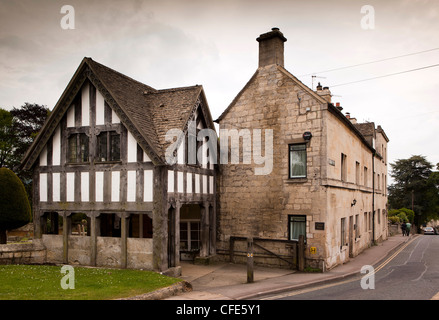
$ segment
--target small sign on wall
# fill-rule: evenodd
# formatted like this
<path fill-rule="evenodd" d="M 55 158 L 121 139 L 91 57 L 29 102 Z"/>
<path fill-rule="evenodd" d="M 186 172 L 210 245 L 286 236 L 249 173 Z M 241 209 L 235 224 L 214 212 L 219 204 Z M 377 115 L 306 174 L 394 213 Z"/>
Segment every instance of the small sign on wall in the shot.
<path fill-rule="evenodd" d="M 324 230 L 325 228 L 325 223 L 323 222 L 315 222 L 315 230 Z"/>

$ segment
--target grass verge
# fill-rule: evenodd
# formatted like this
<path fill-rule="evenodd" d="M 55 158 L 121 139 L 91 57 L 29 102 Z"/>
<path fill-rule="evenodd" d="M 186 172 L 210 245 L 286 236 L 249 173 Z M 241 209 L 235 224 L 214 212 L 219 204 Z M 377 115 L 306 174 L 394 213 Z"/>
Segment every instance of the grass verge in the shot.
<path fill-rule="evenodd" d="M 75 289 L 62 289 L 61 282 L 63 277 L 73 275 L 69 272 L 65 273 L 61 273 L 61 266 L 33 265 L 0 265 L 0 300 L 101 300 L 114 299 L 128 297 L 150 292 L 176 283 L 182 280 L 166 276 L 154 272 L 138 270 L 124 269 L 112 269 L 81 267 L 74 267 L 74 284 Z M 71 279 L 64 278 L 64 283 L 72 284 Z"/>

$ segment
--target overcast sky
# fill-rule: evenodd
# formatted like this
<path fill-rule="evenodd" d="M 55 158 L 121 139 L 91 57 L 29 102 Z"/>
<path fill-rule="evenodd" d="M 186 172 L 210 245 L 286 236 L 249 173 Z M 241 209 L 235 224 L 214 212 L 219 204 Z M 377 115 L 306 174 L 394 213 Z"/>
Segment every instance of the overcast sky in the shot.
<path fill-rule="evenodd" d="M 258 44 L 255 38 L 277 26 L 288 40 L 285 44 L 285 68 L 307 85 L 312 86 L 311 74 L 316 73 L 314 88 L 319 80 L 323 86 L 329 86 L 333 95 L 333 102 L 340 102 L 344 109 L 360 122 L 371 121 L 382 126 L 389 138 L 388 154 L 390 162 L 417 154 L 423 155 L 434 164 L 439 163 L 439 66 L 373 80 L 343 85 L 342 84 L 439 64 L 439 0 L 387 0 L 383 1 L 331 0 L 300 1 L 274 0 L 211 1 L 207 0 L 128 0 L 124 1 L 68 0 L 0 0 L 0 107 L 8 110 L 22 105 L 26 102 L 42 104 L 53 108 L 81 61 L 86 56 L 157 89 L 201 84 L 204 88 L 213 118 L 217 118 L 251 77 L 258 66 Z M 63 5 L 71 5 L 75 11 L 75 30 L 66 30 L 61 27 Z M 371 5 L 374 10 L 374 29 L 363 29 L 361 22 L 370 12 L 360 12 L 363 5 Z M 403 55 L 408 56 L 325 73 L 323 71 L 385 59 Z"/>

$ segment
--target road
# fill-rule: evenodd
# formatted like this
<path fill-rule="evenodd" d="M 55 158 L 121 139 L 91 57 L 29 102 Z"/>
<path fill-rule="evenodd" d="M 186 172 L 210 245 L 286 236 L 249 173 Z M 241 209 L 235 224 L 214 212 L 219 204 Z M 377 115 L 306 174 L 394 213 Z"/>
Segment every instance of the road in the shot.
<path fill-rule="evenodd" d="M 342 281 L 279 294 L 261 298 L 265 300 L 408 300 L 439 300 L 439 235 L 421 235 L 411 240 L 398 250 L 373 268 L 374 272 L 366 271 L 362 274 Z"/>

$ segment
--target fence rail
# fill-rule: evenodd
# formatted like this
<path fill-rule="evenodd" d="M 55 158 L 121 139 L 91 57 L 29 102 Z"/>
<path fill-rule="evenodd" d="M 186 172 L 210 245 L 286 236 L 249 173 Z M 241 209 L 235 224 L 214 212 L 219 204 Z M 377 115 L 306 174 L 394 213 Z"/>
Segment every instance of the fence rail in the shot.
<path fill-rule="evenodd" d="M 262 250 L 263 254 L 256 252 L 252 249 L 254 258 L 273 258 L 287 263 L 292 269 L 295 268 L 301 271 L 303 271 L 305 263 L 305 251 L 304 238 L 305 237 L 301 236 L 298 241 L 294 240 L 272 239 L 253 237 L 251 243 L 256 247 Z M 230 262 L 235 263 L 235 254 L 239 254 L 240 256 L 247 255 L 248 251 L 236 250 L 235 243 L 240 241 L 243 242 L 248 242 L 250 238 L 244 237 L 231 236 L 229 246 L 229 256 Z M 288 255 L 284 255 L 276 253 L 271 250 L 267 249 L 267 243 L 284 243 L 286 248 L 289 253 Z"/>

